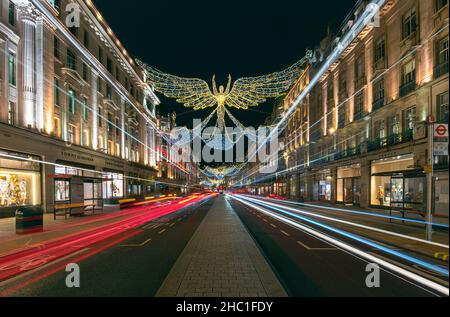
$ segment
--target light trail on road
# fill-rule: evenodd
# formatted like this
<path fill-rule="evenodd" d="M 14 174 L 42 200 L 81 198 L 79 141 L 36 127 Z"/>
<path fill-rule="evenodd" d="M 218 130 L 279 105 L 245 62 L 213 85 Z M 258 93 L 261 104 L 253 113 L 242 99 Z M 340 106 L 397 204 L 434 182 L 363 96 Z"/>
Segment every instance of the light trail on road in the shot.
<path fill-rule="evenodd" d="M 419 266 L 426 267 L 434 271 L 448 276 L 448 271 L 436 266 L 403 254 L 363 238 L 315 221 L 281 209 L 266 204 L 264 209 L 262 206 L 265 203 L 256 204 L 251 202 L 245 197 L 238 195 L 230 195 L 231 198 L 260 212 L 302 231 L 308 233 L 317 238 L 327 242 L 358 257 L 360 257 L 372 263 L 375 263 L 399 275 L 436 291 L 449 297 L 449 289 L 446 287 L 400 267 L 342 241 L 331 236 L 295 221 L 289 217 L 281 215 L 268 209 L 276 210 L 286 215 L 308 222 L 312 224 L 336 233 L 361 243 L 400 257 L 410 260 L 414 260 Z"/>
<path fill-rule="evenodd" d="M 314 208 L 322 209 L 327 210 L 338 211 L 352 214 L 365 215 L 378 218 L 390 219 L 391 220 L 396 220 L 413 223 L 426 225 L 430 224 L 434 226 L 448 229 L 449 225 L 437 223 L 431 223 L 421 220 L 414 219 L 394 216 L 382 215 L 374 213 L 356 210 L 354 209 L 347 209 L 328 206 L 324 206 L 313 204 L 301 203 L 289 200 L 283 200 L 283 202 L 295 205 Z M 263 199 L 279 202 L 279 200 L 266 197 Z"/>
<path fill-rule="evenodd" d="M 191 205 L 202 201 L 211 197 L 213 195 L 205 194 L 193 196 L 193 199 L 180 205 L 176 199 L 173 203 L 152 207 L 142 207 L 134 208 L 130 218 L 97 227 L 93 229 L 88 229 L 69 236 L 66 236 L 42 243 L 40 248 L 34 248 L 23 251 L 23 250 L 0 257 L 0 281 L 5 281 L 20 274 L 43 266 L 81 250 L 106 240 L 123 234 L 128 231 L 136 229 L 140 226 L 153 220 L 178 211 Z"/>
<path fill-rule="evenodd" d="M 301 209 L 289 207 L 281 204 L 270 203 L 268 202 L 263 202 L 270 206 L 279 207 L 286 210 L 301 214 L 334 222 L 336 222 L 356 227 L 372 231 L 381 233 L 406 239 L 422 243 L 436 246 L 448 249 L 450 246 L 443 244 L 414 237 L 390 231 L 377 228 L 370 226 L 364 225 L 349 221 L 339 219 L 322 215 L 315 213 L 309 212 Z M 242 195 L 248 199 L 255 202 L 262 202 L 265 201 L 261 199 L 257 199 L 247 196 L 249 195 Z"/>

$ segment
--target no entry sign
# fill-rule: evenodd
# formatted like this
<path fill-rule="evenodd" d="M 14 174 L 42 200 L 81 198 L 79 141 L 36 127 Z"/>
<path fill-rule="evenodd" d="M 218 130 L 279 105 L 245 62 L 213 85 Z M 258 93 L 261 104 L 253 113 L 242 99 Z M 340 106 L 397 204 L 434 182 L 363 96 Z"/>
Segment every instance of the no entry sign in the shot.
<path fill-rule="evenodd" d="M 449 134 L 448 133 L 448 124 L 435 124 L 434 127 L 434 137 L 437 138 L 448 138 Z"/>

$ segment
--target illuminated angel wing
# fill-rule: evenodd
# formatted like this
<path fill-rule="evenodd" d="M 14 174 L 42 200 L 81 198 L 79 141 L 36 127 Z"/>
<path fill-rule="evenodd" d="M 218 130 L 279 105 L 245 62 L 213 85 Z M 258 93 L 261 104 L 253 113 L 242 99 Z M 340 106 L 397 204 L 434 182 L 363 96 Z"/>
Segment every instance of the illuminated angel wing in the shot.
<path fill-rule="evenodd" d="M 211 92 L 207 83 L 201 79 L 189 78 L 183 78 L 164 73 L 136 59 L 137 64 L 144 69 L 147 77 L 147 81 L 154 87 L 154 90 L 165 95 L 166 97 L 175 99 L 179 103 L 184 104 L 185 107 L 189 107 L 195 110 L 203 109 L 217 105 L 217 99 Z"/>
<path fill-rule="evenodd" d="M 235 82 L 231 91 L 227 96 L 225 103 L 229 106 L 239 109 L 248 109 L 249 107 L 253 107 L 265 102 L 269 98 L 276 98 L 282 93 L 288 90 L 292 86 L 303 71 L 302 66 L 305 62 L 299 61 L 283 71 L 277 72 L 267 75 L 257 77 L 243 78 L 240 79 Z"/>

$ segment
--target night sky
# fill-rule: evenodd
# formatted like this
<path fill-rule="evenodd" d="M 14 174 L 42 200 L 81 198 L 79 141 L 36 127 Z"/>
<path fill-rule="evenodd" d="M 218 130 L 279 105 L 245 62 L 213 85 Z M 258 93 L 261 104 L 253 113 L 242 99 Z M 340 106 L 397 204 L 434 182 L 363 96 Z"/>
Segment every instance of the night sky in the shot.
<path fill-rule="evenodd" d="M 209 83 L 214 73 L 218 84 L 226 85 L 227 75 L 231 74 L 234 80 L 245 77 L 262 75 L 283 69 L 303 57 L 307 48 L 315 47 L 326 34 L 329 25 L 334 32 L 338 30 L 342 22 L 355 4 L 356 0 L 318 0 L 314 1 L 290 0 L 265 1 L 241 0 L 154 1 L 132 0 L 94 0 L 96 5 L 129 52 L 134 56 L 163 71 L 179 76 L 202 78 Z M 270 101 L 251 111 L 232 111 L 245 125 L 259 126 L 272 110 L 274 101 Z M 193 112 L 158 94 L 162 102 L 159 111 L 162 115 L 175 110 L 178 114 L 178 124 L 192 126 Z M 205 118 L 209 112 L 196 113 L 195 118 Z"/>

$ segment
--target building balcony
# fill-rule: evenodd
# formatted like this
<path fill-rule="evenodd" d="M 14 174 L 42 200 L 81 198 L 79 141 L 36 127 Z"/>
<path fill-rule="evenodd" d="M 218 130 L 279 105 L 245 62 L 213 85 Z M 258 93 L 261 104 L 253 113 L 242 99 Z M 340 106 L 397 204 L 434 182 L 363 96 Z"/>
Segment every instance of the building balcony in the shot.
<path fill-rule="evenodd" d="M 334 156 L 334 160 L 340 160 L 346 158 L 355 156 L 361 154 L 360 147 L 358 146 L 359 147 L 349 148 L 336 153 Z"/>
<path fill-rule="evenodd" d="M 383 98 L 385 97 L 381 98 L 373 102 L 372 106 L 372 110 L 375 111 L 381 108 L 385 105 L 385 98 Z"/>
<path fill-rule="evenodd" d="M 449 64 L 450 63 L 446 62 L 439 65 L 434 68 L 434 78 L 436 79 L 449 73 Z"/>
<path fill-rule="evenodd" d="M 379 150 L 387 147 L 396 145 L 408 142 L 413 141 L 414 137 L 414 131 L 412 130 L 408 130 L 404 132 L 397 134 L 393 134 L 387 137 L 383 138 L 378 138 L 372 141 L 368 141 L 367 148 L 369 152 Z"/>
<path fill-rule="evenodd" d="M 411 81 L 411 82 L 406 83 L 401 86 L 400 87 L 400 97 L 402 97 L 406 96 L 416 90 L 417 85 L 415 81 Z"/>

